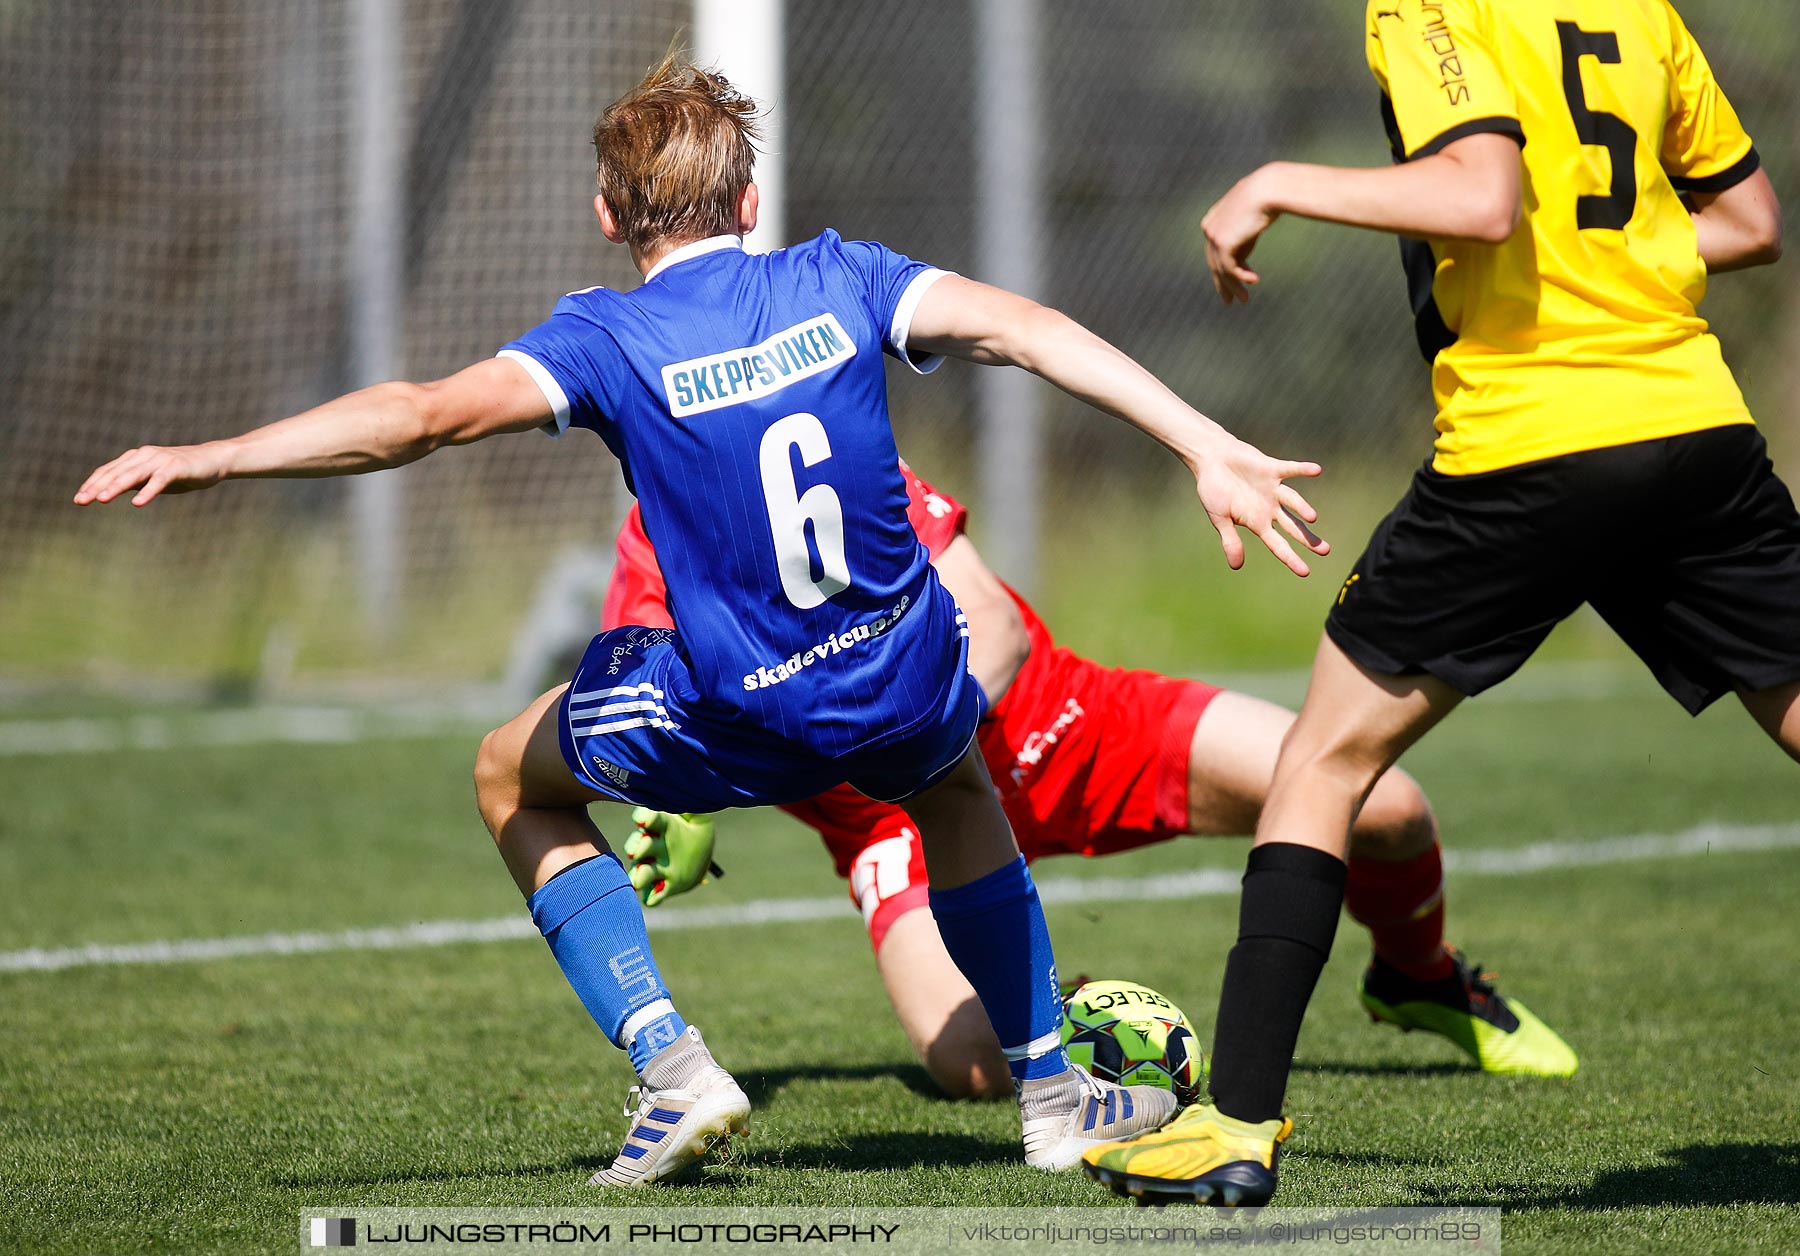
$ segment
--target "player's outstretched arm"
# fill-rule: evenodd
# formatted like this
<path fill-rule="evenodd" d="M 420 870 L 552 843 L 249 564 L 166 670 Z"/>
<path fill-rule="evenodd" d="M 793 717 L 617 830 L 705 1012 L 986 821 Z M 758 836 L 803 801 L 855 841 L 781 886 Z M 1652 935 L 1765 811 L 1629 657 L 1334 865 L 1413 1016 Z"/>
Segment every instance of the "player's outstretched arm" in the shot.
<path fill-rule="evenodd" d="M 1765 170 L 1759 169 L 1748 178 L 1718 193 L 1692 193 L 1688 195 L 1697 234 L 1699 254 L 1712 274 L 1771 264 L 1782 257 L 1782 217 L 1779 199 Z"/>
<path fill-rule="evenodd" d="M 1512 235 L 1522 216 L 1521 152 L 1517 141 L 1504 134 L 1480 133 L 1456 141 L 1435 154 L 1395 166 L 1373 169 L 1354 169 L 1286 162 L 1268 163 L 1239 182 L 1209 210 L 1201 225 L 1216 289 L 1226 304 L 1249 300 L 1249 287 L 1260 281 L 1247 262 L 1259 237 L 1281 214 L 1288 214 L 1410 236 L 1502 243 Z"/>
<path fill-rule="evenodd" d="M 1247 528 L 1296 574 L 1306 576 L 1310 568 L 1281 535 L 1282 529 L 1311 552 L 1324 555 L 1330 548 L 1304 525 L 1317 520 L 1317 512 L 1284 479 L 1319 475 L 1319 465 L 1274 459 L 1235 437 L 1191 407 L 1131 358 L 1061 313 L 1013 293 L 951 275 L 929 286 L 912 317 L 907 342 L 909 350 L 954 356 L 986 365 L 1015 365 L 1035 373 L 1072 396 L 1137 427 L 1175 453 L 1195 476 L 1199 497 L 1219 535 L 1230 567 L 1241 568 L 1245 551 L 1235 528 Z"/>
<path fill-rule="evenodd" d="M 552 418 L 544 393 L 517 362 L 499 358 L 479 363 L 443 380 L 422 384 L 395 382 L 376 385 L 236 437 L 189 446 L 146 446 L 130 450 L 93 471 L 74 496 L 75 504 L 105 503 L 133 490 L 132 505 L 144 506 L 161 494 L 195 491 L 231 478 L 336 476 L 378 470 L 410 463 L 444 445 L 467 443 L 496 433 L 527 430 Z"/>

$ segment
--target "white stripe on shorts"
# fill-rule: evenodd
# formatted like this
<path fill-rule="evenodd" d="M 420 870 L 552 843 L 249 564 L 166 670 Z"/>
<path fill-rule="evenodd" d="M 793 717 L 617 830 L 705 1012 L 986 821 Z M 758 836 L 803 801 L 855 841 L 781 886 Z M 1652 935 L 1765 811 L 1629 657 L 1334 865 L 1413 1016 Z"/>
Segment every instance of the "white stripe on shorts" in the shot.
<path fill-rule="evenodd" d="M 641 682 L 636 685 L 594 690 L 581 693 L 572 693 L 568 695 L 568 702 L 572 704 L 611 697 L 627 695 L 647 695 L 660 701 L 664 696 L 663 691 L 657 689 L 649 682 Z"/>
<path fill-rule="evenodd" d="M 674 728 L 675 724 L 670 720 L 654 716 L 650 716 L 616 721 L 584 727 L 576 727 L 571 722 L 570 731 L 572 737 L 587 737 L 628 730 L 641 727 Z"/>
<path fill-rule="evenodd" d="M 579 719 L 598 718 L 604 716 L 648 711 L 665 717 L 667 713 L 662 704 L 651 699 L 645 699 L 638 701 L 625 701 L 594 706 L 590 705 L 577 710 L 572 703 L 569 713 L 570 722 Z"/>

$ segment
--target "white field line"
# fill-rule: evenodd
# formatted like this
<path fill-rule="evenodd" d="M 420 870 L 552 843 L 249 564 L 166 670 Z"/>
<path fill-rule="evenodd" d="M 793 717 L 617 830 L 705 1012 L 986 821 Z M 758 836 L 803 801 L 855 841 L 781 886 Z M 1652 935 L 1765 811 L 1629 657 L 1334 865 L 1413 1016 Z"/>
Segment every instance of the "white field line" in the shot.
<path fill-rule="evenodd" d="M 341 744 L 448 736 L 470 736 L 512 715 L 486 693 L 473 692 L 447 702 L 381 706 L 269 705 L 238 709 L 89 717 L 0 719 L 0 758 L 268 744 Z M 1639 668 L 1612 662 L 1581 663 L 1548 662 L 1535 664 L 1509 682 L 1476 700 L 1482 704 L 1604 700 L 1656 691 Z M 1305 670 L 1212 674 L 1202 680 L 1295 706 L 1304 696 L 1309 675 Z"/>
<path fill-rule="evenodd" d="M 288 933 L 0 952 L 0 972 L 50 971 L 81 967 L 176 963 L 254 956 L 408 949 L 532 938 L 538 934 L 530 920 L 522 915 L 482 920 L 424 922 L 414 925 L 329 932 Z M 1609 837 L 1588 841 L 1544 842 L 1532 846 L 1446 855 L 1447 869 L 1458 876 L 1511 876 L 1558 869 L 1603 866 L 1713 854 L 1800 848 L 1800 824 L 1760 825 L 1705 824 L 1681 833 Z M 1187 899 L 1235 895 L 1239 889 L 1239 874 L 1218 868 L 1140 878 L 1047 878 L 1038 885 L 1042 899 L 1052 905 Z M 661 909 L 647 913 L 646 920 L 653 933 L 854 918 L 854 909 L 845 896 L 799 899 L 765 899 L 737 905 Z"/>

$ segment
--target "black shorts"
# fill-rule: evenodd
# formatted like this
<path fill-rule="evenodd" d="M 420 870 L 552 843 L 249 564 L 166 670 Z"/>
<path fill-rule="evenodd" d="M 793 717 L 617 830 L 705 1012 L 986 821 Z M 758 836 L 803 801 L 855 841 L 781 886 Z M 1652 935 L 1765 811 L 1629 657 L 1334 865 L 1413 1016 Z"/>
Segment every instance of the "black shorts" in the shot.
<path fill-rule="evenodd" d="M 1403 500 L 1380 525 L 1336 599 L 1325 625 L 1330 638 L 1364 669 L 1387 675 L 1432 674 L 1466 695 L 1478 694 L 1516 672 L 1559 621 L 1589 601 L 1677 701 L 1694 714 L 1734 688 L 1757 691 L 1800 680 L 1800 513 L 1769 460 L 1763 438 L 1752 425 L 1737 425 L 1557 457 L 1484 474 L 1452 476 L 1421 468 Z"/>

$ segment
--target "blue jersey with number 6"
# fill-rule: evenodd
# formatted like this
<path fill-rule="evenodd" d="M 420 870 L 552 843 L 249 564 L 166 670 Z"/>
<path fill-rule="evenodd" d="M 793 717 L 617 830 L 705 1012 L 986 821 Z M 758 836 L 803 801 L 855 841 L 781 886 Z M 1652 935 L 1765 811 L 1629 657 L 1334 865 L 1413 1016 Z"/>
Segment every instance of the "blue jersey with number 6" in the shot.
<path fill-rule="evenodd" d="M 924 291 L 943 274 L 874 243 L 845 241 L 831 232 L 769 255 L 747 254 L 736 237 L 716 237 L 674 251 L 630 293 L 594 288 L 565 296 L 547 321 L 502 349 L 532 373 L 554 408 L 556 426 L 596 431 L 620 460 L 665 574 L 681 667 L 673 678 L 683 709 L 704 711 L 710 727 L 762 729 L 826 757 L 889 741 L 942 716 L 947 691 L 959 683 L 961 623 L 906 519 L 907 499 L 887 410 L 883 351 L 924 372 L 937 363 L 906 350 L 911 315 Z"/>

